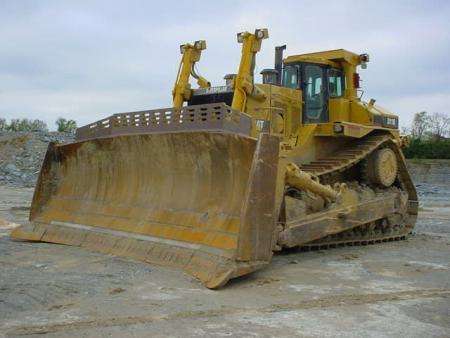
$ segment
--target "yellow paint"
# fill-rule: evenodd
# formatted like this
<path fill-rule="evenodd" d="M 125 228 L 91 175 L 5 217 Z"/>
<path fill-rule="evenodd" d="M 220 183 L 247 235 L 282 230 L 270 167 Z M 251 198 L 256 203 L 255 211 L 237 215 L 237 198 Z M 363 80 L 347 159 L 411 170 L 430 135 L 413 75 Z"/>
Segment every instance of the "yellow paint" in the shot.
<path fill-rule="evenodd" d="M 246 32 L 239 34 L 238 39 L 242 46 L 239 68 L 233 84 L 232 108 L 248 115 L 252 120 L 250 136 L 230 133 L 183 130 L 183 132 L 137 134 L 100 139 L 59 146 L 49 152 L 54 157 L 45 161 L 43 173 L 34 197 L 31 218 L 34 229 L 17 228 L 13 233 L 13 237 L 78 245 L 108 253 L 121 254 L 167 265 L 180 266 L 212 287 L 218 287 L 229 279 L 254 270 L 270 260 L 276 239 L 275 222 L 282 204 L 286 185 L 311 192 L 331 201 L 338 197 L 334 188 L 320 184 L 314 177 L 300 170 L 298 166 L 333 154 L 354 139 L 366 136 L 376 130 L 392 135 L 396 142 L 401 142 L 397 129 L 383 126 L 380 120 L 398 118 L 376 104 L 362 102 L 352 82 L 357 69 L 361 63 L 359 55 L 342 49 L 291 56 L 284 60 L 285 64 L 306 62 L 343 70 L 346 86 L 342 97 L 328 99 L 328 121 L 318 124 L 303 124 L 303 94 L 301 90 L 266 84 L 256 84 L 254 77 L 255 58 L 263 39 L 268 37 L 267 30 L 256 30 L 254 34 Z M 180 109 L 192 94 L 189 78 L 192 74 L 200 88 L 209 88 L 210 83 L 196 73 L 194 68 L 207 44 L 203 40 L 181 46 L 182 57 L 173 89 L 173 107 Z M 341 198 L 354 205 L 354 197 L 341 187 Z M 106 230 L 132 235 L 119 240 L 108 234 Z M 77 226 L 94 227 L 103 231 L 84 232 L 73 229 Z M 259 141 L 265 137 L 272 140 L 263 147 Z M 71 224 L 72 228 L 59 227 L 56 223 Z M 149 243 L 142 240 L 143 235 L 149 237 Z M 271 198 L 275 195 L 273 211 Z M 271 179 L 274 185 L 265 186 Z"/>
<path fill-rule="evenodd" d="M 241 111 L 246 111 L 247 96 L 250 95 L 264 99 L 265 93 L 255 91 L 253 74 L 254 72 L 255 58 L 256 54 L 260 49 L 262 40 L 268 37 L 267 29 L 263 30 L 256 30 L 254 35 L 248 32 L 239 33 L 238 38 L 242 44 L 241 58 L 238 72 L 234 82 L 234 94 L 232 104 L 232 108 Z M 258 32 L 262 32 L 261 36 L 259 36 Z"/>
<path fill-rule="evenodd" d="M 309 61 L 314 59 L 323 60 L 323 64 L 332 64 L 329 62 L 340 62 L 344 61 L 351 64 L 356 66 L 356 65 L 360 64 L 359 59 L 359 55 L 342 49 L 335 49 L 337 50 L 332 50 L 296 55 L 285 58 L 284 63 L 288 63 Z"/>
<path fill-rule="evenodd" d="M 350 100 L 346 98 L 332 98 L 330 99 L 329 100 L 329 111 L 330 121 L 335 122 L 349 121 L 350 119 Z"/>
<path fill-rule="evenodd" d="M 182 107 L 183 103 L 189 99 L 191 95 L 191 87 L 189 83 L 189 78 L 193 71 L 195 63 L 200 60 L 202 50 L 206 49 L 206 41 L 200 40 L 192 44 L 187 43 L 181 46 L 180 47 L 182 55 L 176 79 L 172 93 L 173 97 L 173 107 L 179 109 Z M 210 83 L 202 77 L 198 75 L 197 82 L 201 88 L 209 87 Z"/>

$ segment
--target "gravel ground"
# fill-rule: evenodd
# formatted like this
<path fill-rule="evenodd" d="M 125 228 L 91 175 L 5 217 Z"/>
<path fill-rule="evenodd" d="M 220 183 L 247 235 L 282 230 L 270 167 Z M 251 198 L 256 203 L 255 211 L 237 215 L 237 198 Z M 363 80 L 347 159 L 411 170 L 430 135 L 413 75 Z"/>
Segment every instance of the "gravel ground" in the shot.
<path fill-rule="evenodd" d="M 421 200 L 421 211 L 415 234 L 405 241 L 360 247 L 348 247 L 312 252 L 292 252 L 276 255 L 268 268 L 235 280 L 219 291 L 208 290 L 193 278 L 179 271 L 106 255 L 89 252 L 70 246 L 12 241 L 8 236 L 12 222 L 20 224 L 26 221 L 33 189 L 0 185 L 0 243 L 0 336 L 39 335 L 58 337 L 80 336 L 89 337 L 107 336 L 122 337 L 148 336 L 167 337 L 215 336 L 276 337 L 298 336 L 303 337 L 450 337 L 450 185 L 428 183 L 417 184 Z"/>

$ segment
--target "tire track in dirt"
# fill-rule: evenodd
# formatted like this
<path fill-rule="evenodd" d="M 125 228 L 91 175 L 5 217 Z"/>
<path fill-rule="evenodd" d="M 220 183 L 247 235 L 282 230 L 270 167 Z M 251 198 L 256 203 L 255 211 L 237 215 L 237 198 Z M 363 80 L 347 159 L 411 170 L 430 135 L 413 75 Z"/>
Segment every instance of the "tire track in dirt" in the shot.
<path fill-rule="evenodd" d="M 133 316 L 115 317 L 83 320 L 68 322 L 52 323 L 45 325 L 13 326 L 8 327 L 4 326 L 0 328 L 8 336 L 39 334 L 51 333 L 83 329 L 144 324 L 161 321 L 168 321 L 180 319 L 200 319 L 210 318 L 227 315 L 246 314 L 256 314 L 309 309 L 348 306 L 364 305 L 390 301 L 398 301 L 433 298 L 450 298 L 450 289 L 430 289 L 426 290 L 418 290 L 387 293 L 371 294 L 352 294 L 331 296 L 313 300 L 307 300 L 296 303 L 275 304 L 267 307 L 253 309 L 231 308 L 216 310 L 179 312 L 172 314 L 165 315 Z"/>

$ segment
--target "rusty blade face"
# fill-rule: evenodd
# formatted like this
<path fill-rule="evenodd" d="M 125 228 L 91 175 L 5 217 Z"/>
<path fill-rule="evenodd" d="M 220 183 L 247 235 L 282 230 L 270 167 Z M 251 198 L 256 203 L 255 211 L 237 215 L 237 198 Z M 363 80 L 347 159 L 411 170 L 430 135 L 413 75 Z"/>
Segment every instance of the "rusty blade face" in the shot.
<path fill-rule="evenodd" d="M 149 262 L 181 268 L 198 278 L 210 288 L 220 287 L 231 278 L 250 272 L 268 263 L 271 257 L 272 240 L 275 223 L 275 191 L 278 155 L 278 138 L 263 134 L 258 140 L 236 134 L 213 132 L 185 132 L 177 133 L 130 135 L 99 139 L 59 146 L 49 145 L 33 200 L 29 224 L 16 229 L 11 236 L 16 238 L 77 245 L 96 251 L 131 257 Z"/>

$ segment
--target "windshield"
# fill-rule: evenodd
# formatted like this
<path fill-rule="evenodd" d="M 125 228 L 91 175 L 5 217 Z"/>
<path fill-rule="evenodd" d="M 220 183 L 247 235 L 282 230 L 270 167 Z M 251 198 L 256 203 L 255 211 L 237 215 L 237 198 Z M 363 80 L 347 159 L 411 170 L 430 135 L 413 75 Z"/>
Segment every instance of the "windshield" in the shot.
<path fill-rule="evenodd" d="M 299 78 L 300 70 L 299 65 L 285 65 L 285 67 L 283 71 L 283 77 L 282 86 L 294 89 L 298 89 L 300 88 L 299 83 L 300 83 Z"/>

